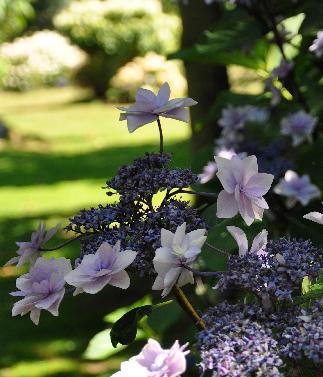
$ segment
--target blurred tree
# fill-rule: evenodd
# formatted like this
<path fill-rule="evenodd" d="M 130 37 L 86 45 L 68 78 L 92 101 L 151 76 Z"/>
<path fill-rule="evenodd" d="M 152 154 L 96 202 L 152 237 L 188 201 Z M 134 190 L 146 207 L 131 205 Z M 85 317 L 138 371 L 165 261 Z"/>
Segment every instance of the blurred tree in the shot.
<path fill-rule="evenodd" d="M 0 43 L 11 40 L 20 35 L 21 35 L 27 26 L 29 20 L 33 18 L 35 14 L 32 5 L 33 0 L 0 0 L 0 22 L 1 26 L 0 31 Z"/>
<path fill-rule="evenodd" d="M 33 30 L 54 29 L 53 19 L 58 12 L 66 6 L 67 6 L 70 0 L 32 0 L 35 15 L 28 23 L 28 29 Z"/>
<path fill-rule="evenodd" d="M 191 109 L 192 127 L 192 153 L 195 154 L 204 146 L 209 144 L 219 134 L 219 130 L 216 124 L 212 118 L 208 116 L 210 110 L 219 93 L 224 90 L 228 89 L 228 79 L 226 69 L 224 66 L 203 63 L 201 60 L 184 60 L 187 75 L 189 96 L 195 99 L 199 102 L 199 106 L 196 106 Z M 203 39 L 206 30 L 212 25 L 216 23 L 220 16 L 220 10 L 217 4 L 206 5 L 203 1 L 189 1 L 185 2 L 179 2 L 183 26 L 182 43 L 182 48 L 187 48 L 191 47 Z"/>

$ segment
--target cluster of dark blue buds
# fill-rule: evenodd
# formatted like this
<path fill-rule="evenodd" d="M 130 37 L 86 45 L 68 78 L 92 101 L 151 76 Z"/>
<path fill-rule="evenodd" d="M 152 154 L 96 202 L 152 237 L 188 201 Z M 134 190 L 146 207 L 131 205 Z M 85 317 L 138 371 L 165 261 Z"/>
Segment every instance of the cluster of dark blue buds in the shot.
<path fill-rule="evenodd" d="M 137 256 L 130 268 L 141 275 L 150 275 L 154 273 L 152 261 L 156 250 L 160 245 L 160 232 L 162 228 L 175 232 L 178 226 L 186 222 L 188 231 L 207 227 L 206 223 L 199 215 L 197 210 L 189 206 L 189 202 L 180 199 L 175 194 L 197 182 L 197 176 L 188 169 L 170 169 L 168 165 L 171 159 L 171 155 L 163 154 L 146 153 L 144 157 L 136 159 L 132 164 L 121 167 L 115 177 L 107 183 L 108 195 L 119 195 L 119 202 L 117 203 L 81 211 L 78 215 L 70 219 L 70 223 L 66 228 L 81 236 L 81 253 L 77 263 L 81 261 L 84 255 L 94 253 L 103 242 L 114 244 L 120 239 L 122 249 L 130 249 L 137 252 Z M 163 191 L 161 198 L 161 204 L 154 206 L 152 198 L 156 194 Z"/>
<path fill-rule="evenodd" d="M 231 376 L 235 377 L 252 376 L 268 376 L 275 377 L 282 376 L 278 368 L 282 366 L 283 362 L 278 353 L 278 342 L 273 338 L 271 330 L 261 324 L 261 320 L 263 320 L 265 315 L 261 308 L 254 305 L 231 305 L 224 302 L 213 308 L 209 309 L 207 313 L 202 317 L 206 324 L 206 330 L 199 332 L 197 345 L 201 358 L 200 366 L 202 371 L 210 370 L 214 371 L 214 376 Z"/>
<path fill-rule="evenodd" d="M 301 294 L 301 288 L 304 277 L 308 277 L 313 282 L 318 278 L 323 266 L 323 250 L 316 247 L 309 241 L 282 238 L 278 240 L 268 242 L 265 252 L 261 255 L 257 255 L 253 253 L 248 253 L 244 256 L 239 256 L 233 255 L 229 257 L 228 264 L 228 269 L 218 281 L 217 288 L 223 291 L 233 287 L 242 288 L 252 292 L 264 301 L 267 306 L 276 301 L 292 301 L 292 294 Z"/>
<path fill-rule="evenodd" d="M 317 365 L 323 362 L 323 317 L 322 310 L 323 302 L 315 302 L 312 306 L 304 308 L 296 305 L 279 306 L 274 313 L 267 313 L 260 305 L 252 304 L 245 305 L 241 304 L 232 305 L 227 302 L 223 302 L 210 309 L 201 317 L 206 325 L 206 330 L 200 331 L 198 335 L 197 346 L 201 358 L 200 367 L 202 371 L 213 370 L 215 376 L 284 376 L 281 371 L 289 360 L 297 361 L 304 357 L 309 359 Z"/>

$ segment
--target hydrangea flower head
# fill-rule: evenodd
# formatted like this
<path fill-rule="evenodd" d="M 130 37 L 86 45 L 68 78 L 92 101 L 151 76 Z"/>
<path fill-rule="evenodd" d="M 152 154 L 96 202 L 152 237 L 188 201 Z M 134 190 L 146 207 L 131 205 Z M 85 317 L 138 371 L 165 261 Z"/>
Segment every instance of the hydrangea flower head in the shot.
<path fill-rule="evenodd" d="M 317 122 L 317 118 L 313 117 L 309 114 L 302 110 L 296 112 L 296 113 L 282 119 L 281 126 L 281 133 L 284 135 L 288 135 L 292 137 L 292 146 L 298 146 L 306 140 L 311 141 L 311 136 L 313 132 Z"/>
<path fill-rule="evenodd" d="M 317 58 L 321 58 L 323 55 L 323 31 L 319 31 L 317 34 L 317 38 L 315 39 L 314 40 L 312 44 L 309 48 L 309 50 L 315 54 Z"/>
<path fill-rule="evenodd" d="M 186 371 L 186 361 L 185 357 L 188 351 L 185 351 L 186 345 L 180 346 L 177 340 L 170 349 L 163 349 L 157 341 L 150 338 L 147 343 L 139 354 L 131 358 L 127 361 L 121 363 L 121 370 L 118 372 L 112 375 L 112 377 L 132 377 L 136 376 L 145 377 L 179 377 Z"/>
<path fill-rule="evenodd" d="M 39 257 L 28 273 L 23 275 L 16 280 L 16 285 L 19 290 L 10 294 L 16 296 L 25 297 L 13 305 L 12 316 L 20 315 L 22 316 L 30 312 L 30 318 L 36 325 L 38 324 L 41 310 L 48 310 L 52 315 L 57 316 L 59 306 L 64 296 L 65 290 L 65 282 L 64 278 L 71 270 L 71 262 L 65 258 L 57 258 L 47 259 Z"/>
<path fill-rule="evenodd" d="M 274 193 L 288 197 L 287 206 L 290 207 L 294 206 L 298 200 L 304 207 L 313 199 L 319 197 L 321 193 L 317 186 L 312 184 L 308 175 L 298 176 L 298 174 L 292 170 L 288 170 L 285 175 L 280 181 L 274 188 Z"/>
<path fill-rule="evenodd" d="M 31 234 L 31 240 L 27 242 L 18 242 L 16 243 L 19 248 L 17 252 L 18 256 L 10 259 L 5 265 L 9 265 L 16 264 L 18 268 L 26 262 L 31 262 L 37 258 L 41 253 L 41 247 L 53 237 L 57 232 L 60 226 L 58 225 L 46 231 L 44 224 L 41 222 L 37 230 Z"/>
<path fill-rule="evenodd" d="M 119 110 L 124 111 L 120 115 L 119 121 L 127 120 L 127 123 L 129 132 L 132 133 L 138 128 L 155 121 L 161 116 L 167 118 L 171 118 L 185 122 L 189 122 L 189 113 L 187 107 L 189 107 L 197 104 L 197 102 L 190 98 L 180 98 L 169 100 L 170 96 L 170 88 L 168 83 L 164 83 L 161 87 L 157 95 L 155 95 L 152 91 L 141 88 L 137 91 L 135 104 L 128 107 L 118 107 Z"/>
<path fill-rule="evenodd" d="M 85 255 L 79 265 L 65 277 L 66 282 L 71 285 L 76 287 L 74 295 L 84 292 L 92 294 L 95 294 L 104 288 L 107 284 L 124 289 L 128 288 L 130 284 L 129 274 L 125 270 L 134 260 L 137 253 L 130 250 L 120 252 L 120 240 L 113 247 L 107 242 L 102 243 L 95 254 L 91 254 Z"/>
<path fill-rule="evenodd" d="M 188 265 L 192 264 L 200 252 L 203 245 L 206 239 L 206 229 L 200 229 L 194 230 L 186 234 L 186 223 L 184 223 L 178 227 L 175 233 L 170 232 L 169 230 L 163 229 L 161 231 L 161 247 L 157 249 L 153 261 L 154 267 L 158 275 L 156 278 L 152 288 L 154 290 L 163 290 L 162 297 L 166 297 L 176 283 L 180 287 L 190 283 L 194 283 L 193 273 L 183 267 L 183 264 Z"/>
<path fill-rule="evenodd" d="M 236 241 L 239 248 L 239 256 L 244 256 L 248 253 L 259 255 L 265 254 L 265 251 L 267 243 L 267 238 L 268 234 L 267 230 L 263 230 L 254 238 L 251 247 L 249 251 L 248 245 L 248 241 L 245 233 L 240 228 L 233 226 L 227 226 L 228 231 Z"/>
<path fill-rule="evenodd" d="M 268 209 L 268 205 L 263 196 L 267 193 L 271 186 L 274 176 L 266 173 L 258 173 L 257 157 L 251 156 L 241 159 L 234 155 L 231 160 L 226 159 L 219 157 L 215 157 L 218 168 L 217 175 L 224 189 L 219 193 L 217 203 L 217 217 L 222 218 L 232 218 L 239 212 L 243 218 L 247 225 L 251 225 L 255 219 L 262 219 L 264 209 Z"/>

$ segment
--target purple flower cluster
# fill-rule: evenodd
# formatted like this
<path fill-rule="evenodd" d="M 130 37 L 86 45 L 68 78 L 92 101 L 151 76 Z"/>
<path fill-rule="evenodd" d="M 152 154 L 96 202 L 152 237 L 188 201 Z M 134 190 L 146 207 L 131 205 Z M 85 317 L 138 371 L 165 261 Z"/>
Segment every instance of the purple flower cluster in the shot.
<path fill-rule="evenodd" d="M 214 376 L 283 376 L 278 368 L 283 367 L 284 361 L 289 359 L 298 360 L 304 356 L 317 364 L 323 362 L 323 302 L 315 302 L 311 307 L 303 308 L 296 305 L 278 307 L 276 312 L 268 314 L 260 306 L 252 304 L 245 305 L 241 304 L 231 305 L 226 302 L 222 302 L 216 306 L 208 309 L 202 317 L 207 329 L 198 333 L 197 348 L 201 356 L 200 366 L 203 371 L 210 370 L 214 371 Z"/>
<path fill-rule="evenodd" d="M 77 264 L 81 261 L 84 255 L 95 253 L 103 241 L 113 245 L 120 239 L 122 249 L 130 249 L 137 252 L 137 256 L 131 266 L 132 269 L 141 275 L 150 275 L 154 273 L 153 262 L 154 252 L 160 245 L 160 233 L 162 228 L 175 232 L 178 226 L 186 222 L 188 232 L 198 229 L 207 228 L 205 221 L 201 219 L 196 210 L 190 207 L 188 202 L 175 199 L 172 193 L 178 189 L 185 188 L 196 182 L 197 178 L 189 169 L 169 169 L 168 167 L 171 157 L 165 154 L 147 154 L 143 157 L 137 159 L 131 164 L 120 168 L 117 175 L 108 183 L 108 195 L 120 194 L 120 203 L 83 210 L 76 216 L 70 219 L 70 223 L 66 229 L 82 235 L 81 242 L 81 252 Z M 166 196 L 159 207 L 153 206 L 152 201 L 153 195 L 162 190 L 166 190 Z"/>
<path fill-rule="evenodd" d="M 225 290 L 231 287 L 238 287 L 250 291 L 261 298 L 265 307 L 272 307 L 272 302 L 277 300 L 282 301 L 292 301 L 292 293 L 300 293 L 302 281 L 306 275 L 311 281 L 315 281 L 318 277 L 323 268 L 322 249 L 316 248 L 310 241 L 292 240 L 282 238 L 278 240 L 268 242 L 265 251 L 262 255 L 247 254 L 244 256 L 230 256 L 228 263 L 228 269 L 219 280 L 216 287 L 221 290 Z"/>
<path fill-rule="evenodd" d="M 222 376 L 239 377 L 256 375 L 265 377 L 270 376 L 275 377 L 281 376 L 278 368 L 282 366 L 283 362 L 278 354 L 278 343 L 273 337 L 270 329 L 262 325 L 257 319 L 262 319 L 265 315 L 260 307 L 253 305 L 233 305 L 223 302 L 217 306 L 208 310 L 206 314 L 202 317 L 206 324 L 207 329 L 200 332 L 198 338 L 197 347 L 200 353 L 201 359 L 200 366 L 203 371 L 210 370 L 214 370 L 214 376 Z"/>
<path fill-rule="evenodd" d="M 304 356 L 316 363 L 322 363 L 323 359 L 323 302 L 321 301 L 307 309 L 299 309 L 300 312 L 298 316 L 295 316 L 294 324 L 290 324 L 283 332 L 280 339 L 281 349 L 280 351 L 282 355 L 294 359 L 300 359 Z"/>
<path fill-rule="evenodd" d="M 144 157 L 136 159 L 133 163 L 119 168 L 117 175 L 112 180 L 107 182 L 108 195 L 112 195 L 119 192 L 121 202 L 126 202 L 143 199 L 151 200 L 151 197 L 159 191 L 166 189 L 181 188 L 186 188 L 198 181 L 197 176 L 189 169 L 168 169 L 168 165 L 172 157 L 167 154 L 146 153 Z"/>

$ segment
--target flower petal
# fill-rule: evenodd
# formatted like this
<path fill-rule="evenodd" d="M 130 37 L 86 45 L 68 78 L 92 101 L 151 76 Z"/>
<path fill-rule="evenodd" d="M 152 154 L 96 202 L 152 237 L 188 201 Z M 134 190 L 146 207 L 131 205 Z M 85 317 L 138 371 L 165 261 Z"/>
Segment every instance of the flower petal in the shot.
<path fill-rule="evenodd" d="M 110 278 L 109 285 L 111 285 L 122 289 L 126 289 L 129 288 L 130 284 L 130 279 L 128 273 L 124 270 L 122 271 L 121 271 L 116 274 L 112 275 L 111 280 Z"/>
<path fill-rule="evenodd" d="M 129 133 L 133 132 L 144 125 L 151 123 L 157 120 L 157 115 L 152 114 L 148 114 L 134 115 L 127 114 L 126 116 L 128 129 Z"/>
<path fill-rule="evenodd" d="M 254 253 L 259 255 L 263 253 L 266 247 L 267 243 L 267 241 L 268 231 L 264 229 L 254 238 L 250 251 L 250 253 Z"/>
<path fill-rule="evenodd" d="M 168 102 L 170 95 L 170 88 L 168 83 L 166 81 L 161 87 L 156 97 L 156 106 L 159 107 L 163 106 Z"/>
<path fill-rule="evenodd" d="M 234 226 L 228 226 L 226 227 L 228 231 L 232 236 L 235 240 L 238 246 L 239 250 L 239 255 L 240 257 L 246 255 L 248 250 L 248 241 L 246 235 L 244 231 L 238 227 Z"/>
<path fill-rule="evenodd" d="M 221 157 L 216 156 L 215 159 L 217 165 L 218 171 L 216 174 L 220 181 L 225 191 L 229 193 L 233 193 L 237 184 L 237 182 L 234 175 L 232 171 L 232 165 L 231 160 Z"/>
<path fill-rule="evenodd" d="M 238 212 L 238 205 L 235 199 L 235 198 L 234 194 L 230 194 L 228 193 L 224 190 L 222 190 L 219 194 L 217 200 L 217 217 L 220 218 L 231 218 L 235 216 Z"/>
<path fill-rule="evenodd" d="M 323 214 L 318 212 L 311 212 L 307 214 L 302 217 L 306 219 L 320 224 L 323 225 Z"/>

